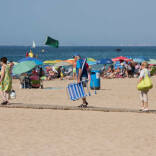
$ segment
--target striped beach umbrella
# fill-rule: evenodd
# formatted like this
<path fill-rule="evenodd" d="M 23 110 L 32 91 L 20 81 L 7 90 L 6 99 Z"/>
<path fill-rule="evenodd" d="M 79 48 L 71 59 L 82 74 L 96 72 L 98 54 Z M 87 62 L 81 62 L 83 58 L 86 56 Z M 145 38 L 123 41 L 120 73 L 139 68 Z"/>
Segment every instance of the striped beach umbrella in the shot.
<path fill-rule="evenodd" d="M 49 60 L 42 62 L 45 64 L 55 64 L 63 61 L 61 60 Z"/>

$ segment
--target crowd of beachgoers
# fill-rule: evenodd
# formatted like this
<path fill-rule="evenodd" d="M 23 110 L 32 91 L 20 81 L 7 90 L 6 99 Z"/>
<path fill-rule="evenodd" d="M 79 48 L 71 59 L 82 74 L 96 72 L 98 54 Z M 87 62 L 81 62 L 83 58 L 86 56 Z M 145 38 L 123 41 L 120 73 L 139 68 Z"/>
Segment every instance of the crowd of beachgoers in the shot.
<path fill-rule="evenodd" d="M 7 104 L 9 99 L 9 96 L 12 90 L 12 75 L 20 70 L 21 74 L 17 77 L 20 81 L 20 87 L 23 88 L 44 88 L 43 81 L 46 80 L 60 79 L 62 80 L 66 79 L 73 80 L 77 81 L 77 83 L 83 82 L 83 81 L 85 77 L 85 84 L 87 79 L 91 81 L 92 71 L 94 71 L 94 65 L 90 65 L 89 60 L 87 63 L 87 59 L 83 59 L 80 55 L 75 55 L 73 61 L 72 59 L 72 64 L 66 66 L 66 64 L 62 63 L 61 62 L 59 66 L 51 65 L 42 66 L 40 65 L 36 65 L 35 63 L 24 61 L 24 63 L 20 63 L 16 65 L 15 66 L 13 62 L 8 63 L 6 57 L 1 58 L 1 65 L 2 67 L 1 72 L 0 87 L 3 100 L 2 104 Z M 109 65 L 102 65 L 98 70 L 100 74 L 100 76 L 104 79 L 125 78 L 125 77 L 132 78 L 134 77 L 137 78 L 139 77 L 138 81 L 138 85 L 146 76 L 148 72 L 149 77 L 155 74 L 155 65 L 148 65 L 148 63 L 144 61 L 141 63 L 134 62 L 134 60 L 116 60 L 111 62 L 111 61 L 107 59 L 108 60 L 102 60 L 100 64 L 102 64 L 102 62 L 105 62 Z M 146 89 L 147 90 L 141 90 L 141 98 L 143 110 L 148 111 L 148 98 L 147 94 L 150 88 Z M 87 106 L 88 104 L 85 97 L 81 99 L 83 100 L 83 105 Z M 32 65 L 30 69 L 25 69 L 25 63 Z M 26 71 L 28 72 L 23 72 Z M 152 88 L 152 83 L 151 86 Z"/>
<path fill-rule="evenodd" d="M 52 80 L 56 79 L 65 80 L 77 80 L 76 75 L 74 69 L 75 71 L 76 61 L 73 59 L 68 59 L 70 60 L 60 61 L 62 60 L 45 61 L 43 65 L 40 65 L 36 67 L 32 70 L 26 73 L 24 73 L 19 76 L 15 76 L 14 78 L 19 78 L 21 86 L 21 88 L 43 88 L 43 81 L 46 80 Z M 100 77 L 104 79 L 125 78 L 138 78 L 141 70 L 141 62 L 136 62 L 135 60 L 129 59 L 125 57 L 119 57 L 119 59 L 103 59 L 101 60 L 105 62 L 105 64 L 100 64 L 100 66 L 99 66 L 94 62 L 98 62 L 95 59 L 91 58 L 86 59 L 86 63 L 88 67 L 88 77 L 89 81 L 91 77 L 91 72 L 95 69 L 99 71 L 100 73 Z M 155 64 L 152 64 L 148 66 L 148 68 L 151 73 L 151 75 L 155 74 L 156 70 Z M 57 64 L 61 64 L 57 66 L 54 65 Z"/>
<path fill-rule="evenodd" d="M 141 64 L 139 63 L 133 62 L 134 61 L 130 62 L 118 62 L 119 66 L 115 68 L 115 66 L 114 65 L 110 65 L 107 70 L 105 67 L 105 65 L 101 73 L 101 77 L 104 78 L 112 79 L 113 78 L 137 78 L 140 74 L 141 68 Z M 148 66 L 149 71 L 153 72 L 154 68 L 152 66 Z"/>
<path fill-rule="evenodd" d="M 133 61 L 129 62 L 123 61 L 117 61 L 110 65 L 106 65 L 100 66 L 101 67 L 96 70 L 99 70 L 101 78 L 106 78 L 110 79 L 117 78 L 136 78 L 139 76 L 141 69 L 141 63 L 138 63 Z M 71 66 L 65 67 L 61 66 L 57 68 L 51 65 L 45 67 L 44 72 L 44 79 L 47 80 L 51 80 L 59 78 L 62 80 L 64 79 L 68 79 L 71 80 L 76 79 L 76 78 L 73 72 L 73 66 Z M 152 76 L 155 72 L 155 70 L 156 70 L 154 65 L 149 65 L 148 68 Z M 94 70 L 94 66 L 97 66 L 95 65 L 91 66 L 89 66 L 89 68 L 88 72 L 90 75 L 93 68 Z"/>

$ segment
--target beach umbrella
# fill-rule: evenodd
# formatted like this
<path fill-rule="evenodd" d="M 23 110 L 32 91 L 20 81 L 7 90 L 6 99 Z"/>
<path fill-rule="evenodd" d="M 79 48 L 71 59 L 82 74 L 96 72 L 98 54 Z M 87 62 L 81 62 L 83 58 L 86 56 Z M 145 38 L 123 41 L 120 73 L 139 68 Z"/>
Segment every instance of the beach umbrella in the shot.
<path fill-rule="evenodd" d="M 75 60 L 73 59 L 69 59 L 64 61 L 65 62 L 67 62 L 71 64 L 74 64 Z"/>
<path fill-rule="evenodd" d="M 150 59 L 148 62 L 148 64 L 156 65 L 156 59 Z"/>
<path fill-rule="evenodd" d="M 106 58 L 105 59 L 101 59 L 96 61 L 97 64 L 112 64 L 114 62 L 110 59 Z"/>
<path fill-rule="evenodd" d="M 18 64 L 18 62 L 12 62 L 14 65 Z M 9 61 L 6 63 L 10 64 L 11 62 Z"/>
<path fill-rule="evenodd" d="M 31 61 L 35 62 L 37 66 L 38 65 L 42 65 L 43 63 L 43 62 L 35 58 L 27 57 L 25 58 L 24 58 L 18 61 L 18 62 Z"/>
<path fill-rule="evenodd" d="M 19 63 L 17 62 L 13 62 L 14 65 L 17 65 Z"/>
<path fill-rule="evenodd" d="M 54 67 L 66 66 L 70 66 L 71 64 L 67 62 L 60 62 L 55 64 L 54 63 Z"/>
<path fill-rule="evenodd" d="M 87 58 L 86 61 L 89 66 L 95 65 L 96 64 L 96 60 L 93 58 Z"/>
<path fill-rule="evenodd" d="M 103 69 L 104 65 L 103 67 L 103 64 L 97 64 L 93 65 L 91 69 L 94 70 L 99 70 L 99 71 Z"/>
<path fill-rule="evenodd" d="M 97 63 L 93 61 L 87 61 L 87 64 L 90 66 L 95 65 Z"/>
<path fill-rule="evenodd" d="M 144 60 L 145 61 L 150 61 L 150 59 L 146 57 L 140 56 L 136 58 L 140 58 Z"/>
<path fill-rule="evenodd" d="M 119 57 L 114 58 L 111 60 L 115 62 L 116 61 L 127 61 L 128 62 L 132 60 L 126 57 L 121 56 Z"/>
<path fill-rule="evenodd" d="M 88 61 L 92 62 L 96 62 L 97 61 L 93 58 L 87 58 L 87 63 Z"/>
<path fill-rule="evenodd" d="M 141 63 L 145 61 L 143 58 L 134 58 L 133 61 L 139 63 Z"/>
<path fill-rule="evenodd" d="M 12 71 L 13 75 L 19 75 L 23 73 L 25 73 L 31 70 L 36 67 L 36 63 L 32 61 L 23 61 L 25 62 L 18 63 L 18 64 L 14 66 Z"/>
<path fill-rule="evenodd" d="M 55 64 L 63 61 L 61 60 L 47 60 L 42 63 L 47 64 Z"/>

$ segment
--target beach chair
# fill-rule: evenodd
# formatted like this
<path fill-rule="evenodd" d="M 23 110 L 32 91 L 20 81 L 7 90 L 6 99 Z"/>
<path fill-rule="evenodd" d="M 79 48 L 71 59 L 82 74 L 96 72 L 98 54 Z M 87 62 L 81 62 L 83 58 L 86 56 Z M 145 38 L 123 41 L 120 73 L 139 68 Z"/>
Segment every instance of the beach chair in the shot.
<path fill-rule="evenodd" d="M 83 87 L 82 81 L 81 83 L 72 83 L 68 84 L 67 89 L 67 93 L 70 99 L 70 100 L 75 101 L 81 99 L 79 98 L 83 98 L 87 96 Z"/>
<path fill-rule="evenodd" d="M 25 76 L 22 83 L 21 82 L 22 88 L 26 89 L 29 88 L 30 90 L 31 87 L 30 80 L 28 76 Z"/>
<path fill-rule="evenodd" d="M 31 76 L 30 77 L 31 87 L 34 88 L 40 88 L 41 82 L 40 84 L 40 79 L 38 75 L 33 75 Z"/>

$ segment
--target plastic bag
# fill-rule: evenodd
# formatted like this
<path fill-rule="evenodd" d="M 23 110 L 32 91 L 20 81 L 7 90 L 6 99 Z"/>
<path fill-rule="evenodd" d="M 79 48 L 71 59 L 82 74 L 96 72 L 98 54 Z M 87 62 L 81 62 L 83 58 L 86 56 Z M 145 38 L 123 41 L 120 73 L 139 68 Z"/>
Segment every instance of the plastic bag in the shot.
<path fill-rule="evenodd" d="M 16 94 L 15 90 L 11 90 L 10 95 L 11 100 L 12 99 L 16 99 Z"/>

